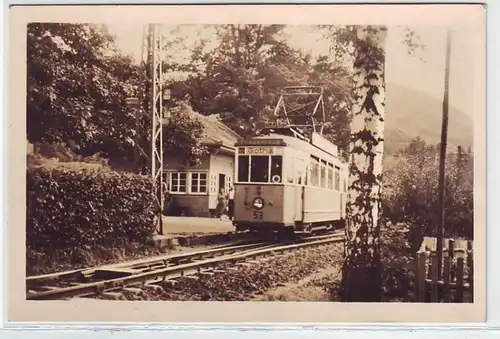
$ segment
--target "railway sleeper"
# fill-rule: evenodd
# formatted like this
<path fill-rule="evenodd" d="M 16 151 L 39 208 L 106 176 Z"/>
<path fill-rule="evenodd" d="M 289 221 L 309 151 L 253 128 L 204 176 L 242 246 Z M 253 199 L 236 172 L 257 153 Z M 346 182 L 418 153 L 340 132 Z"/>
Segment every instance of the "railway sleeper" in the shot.
<path fill-rule="evenodd" d="M 162 286 L 166 287 L 167 288 L 175 288 L 179 281 L 171 279 L 166 279 L 161 282 Z"/>
<path fill-rule="evenodd" d="M 133 287 L 124 287 L 123 290 L 123 292 L 132 294 L 137 295 L 143 295 L 144 293 L 144 292 L 141 288 Z"/>
<path fill-rule="evenodd" d="M 106 300 L 124 300 L 125 298 L 122 293 L 118 292 L 105 292 L 101 294 L 101 297 Z"/>
<path fill-rule="evenodd" d="M 246 262 L 249 264 L 258 265 L 262 264 L 264 260 L 262 259 L 253 259 L 255 260 L 250 260 Z"/>
<path fill-rule="evenodd" d="M 180 278 L 180 279 L 189 280 L 199 280 L 199 277 L 193 274 L 189 274 L 191 275 L 185 275 L 181 277 Z"/>
<path fill-rule="evenodd" d="M 212 271 L 203 271 L 199 272 L 199 274 L 200 276 L 204 276 L 209 277 L 214 275 L 216 274 Z"/>
<path fill-rule="evenodd" d="M 155 283 L 150 283 L 152 284 L 146 284 L 144 287 L 145 289 L 153 292 L 157 292 L 160 293 L 164 291 L 163 287 Z"/>
<path fill-rule="evenodd" d="M 239 266 L 248 267 L 252 267 L 255 265 L 249 262 L 242 262 L 237 264 Z"/>
<path fill-rule="evenodd" d="M 48 286 L 38 286 L 34 287 L 29 287 L 27 291 L 29 292 L 27 293 L 36 293 L 48 291 L 58 289 L 58 287 Z"/>

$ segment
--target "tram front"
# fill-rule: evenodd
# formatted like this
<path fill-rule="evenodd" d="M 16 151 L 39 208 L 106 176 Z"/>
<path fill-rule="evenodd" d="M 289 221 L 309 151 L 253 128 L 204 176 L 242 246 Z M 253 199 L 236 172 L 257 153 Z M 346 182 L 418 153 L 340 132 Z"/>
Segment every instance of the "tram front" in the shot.
<path fill-rule="evenodd" d="M 237 151 L 235 156 L 236 174 L 234 204 L 234 219 L 233 223 L 237 231 L 250 230 L 276 230 L 284 226 L 283 219 L 284 212 L 283 203 L 283 157 L 286 144 L 282 139 L 272 138 L 256 138 L 236 144 Z"/>

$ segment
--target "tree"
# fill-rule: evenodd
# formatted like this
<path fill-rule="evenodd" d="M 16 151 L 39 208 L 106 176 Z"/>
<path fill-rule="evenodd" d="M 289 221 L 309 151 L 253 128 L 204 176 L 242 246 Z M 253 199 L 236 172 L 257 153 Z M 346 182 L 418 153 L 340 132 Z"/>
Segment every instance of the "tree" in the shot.
<path fill-rule="evenodd" d="M 256 126 L 261 127 L 273 122 L 272 114 L 281 90 L 284 86 L 297 85 L 314 85 L 324 87 L 327 119 L 325 131 L 325 136 L 335 143 L 346 153 L 349 136 L 349 84 L 347 80 L 349 73 L 336 59 L 323 56 L 314 59 L 308 54 L 293 48 L 288 44 L 284 36 L 284 25 L 219 25 L 203 27 L 204 32 L 212 31 L 216 43 L 214 48 L 206 47 L 211 44 L 206 40 L 201 39 L 187 50 L 191 56 L 187 65 L 172 64 L 175 70 L 187 72 L 187 79 L 174 82 L 172 88 L 172 95 L 177 98 L 188 97 L 192 107 L 204 115 L 219 114 L 223 122 L 243 137 L 252 135 Z M 169 50 L 176 50 L 177 46 L 183 44 L 183 39 L 174 35 L 168 45 Z"/>
<path fill-rule="evenodd" d="M 28 141 L 40 143 L 62 143 L 70 146 L 77 154 L 88 155 L 99 153 L 113 160 L 132 161 L 135 145 L 136 121 L 137 111 L 126 105 L 126 97 L 137 96 L 140 76 L 141 68 L 132 62 L 131 58 L 123 55 L 116 48 L 114 39 L 103 26 L 83 24 L 67 24 L 36 23 L 28 25 L 28 42 L 27 127 Z M 204 130 L 199 121 L 188 112 L 191 108 L 175 100 L 164 105 L 173 112 L 172 120 L 165 127 L 165 147 L 167 152 L 174 150 L 179 156 L 193 159 L 204 152 L 198 140 Z M 148 152 L 149 148 L 151 120 L 143 115 L 140 145 Z"/>
<path fill-rule="evenodd" d="M 95 25 L 81 24 L 33 23 L 28 25 L 27 38 L 27 138 L 31 142 L 72 144 L 73 151 L 83 155 L 91 155 L 97 152 L 102 152 L 108 155 L 129 151 L 133 144 L 133 115 L 125 107 L 125 98 L 133 93 L 133 81 L 137 76 L 137 68 L 132 64 L 130 59 L 118 53 L 114 45 L 114 40 L 104 28 Z"/>
<path fill-rule="evenodd" d="M 384 190 L 383 194 L 384 210 L 384 215 L 393 222 L 406 222 L 419 233 L 425 236 L 434 236 L 434 222 L 436 215 L 439 163 L 439 147 L 425 143 L 422 139 L 418 138 L 410 142 L 409 146 L 397 152 L 397 156 L 392 159 L 389 167 L 384 168 Z M 456 152 L 449 152 L 446 157 L 445 190 L 446 194 L 445 205 L 445 235 L 451 237 L 459 236 L 472 239 L 473 235 L 473 156 L 462 152 L 463 147 L 458 147 Z M 417 153 L 413 146 L 420 145 Z"/>
<path fill-rule="evenodd" d="M 164 151 L 167 157 L 174 154 L 180 157 L 180 160 L 187 164 L 193 164 L 198 162 L 201 157 L 207 153 L 207 149 L 202 145 L 202 141 L 204 130 L 204 126 L 200 118 L 196 117 L 197 113 L 193 111 L 189 103 L 182 101 L 175 104 L 170 110 L 171 117 L 167 124 L 164 125 L 163 133 L 164 147 Z"/>
<path fill-rule="evenodd" d="M 347 204 L 347 222 L 346 233 L 347 243 L 343 268 L 340 295 L 342 300 L 357 302 L 376 302 L 381 300 L 381 267 L 379 241 L 380 231 L 379 219 L 381 210 L 381 196 L 382 174 L 384 106 L 385 100 L 385 82 L 384 78 L 385 56 L 384 46 L 387 31 L 385 27 L 363 26 L 357 26 L 351 32 L 355 34 L 354 47 L 354 74 L 352 116 L 350 145 L 349 190 L 349 196 Z"/>
<path fill-rule="evenodd" d="M 385 58 L 384 45 L 387 29 L 379 26 L 330 26 L 319 26 L 331 40 L 331 55 L 338 59 L 343 66 L 352 65 L 352 76 L 354 80 L 352 88 L 351 103 L 349 154 L 349 196 L 347 204 L 347 214 L 346 235 L 347 241 L 341 283 L 340 298 L 345 301 L 363 301 L 372 302 L 381 300 L 381 287 L 380 232 L 381 197 L 385 92 L 384 68 Z M 410 54 L 423 47 L 418 41 L 418 37 L 411 29 L 405 28 L 404 41 Z"/>

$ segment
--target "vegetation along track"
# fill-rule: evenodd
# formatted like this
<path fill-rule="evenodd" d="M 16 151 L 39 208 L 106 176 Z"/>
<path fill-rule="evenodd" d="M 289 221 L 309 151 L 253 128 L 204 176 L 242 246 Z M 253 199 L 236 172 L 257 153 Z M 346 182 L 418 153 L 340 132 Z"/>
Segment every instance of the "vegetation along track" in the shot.
<path fill-rule="evenodd" d="M 217 273 L 213 267 L 222 264 L 228 268 L 239 263 L 253 259 L 282 253 L 302 248 L 319 246 L 344 240 L 344 235 L 339 233 L 299 238 L 288 242 L 262 242 L 223 247 L 178 255 L 141 260 L 130 263 L 103 266 L 96 268 L 64 272 L 26 278 L 26 300 L 52 300 L 94 296 L 107 292 L 111 292 L 138 285 L 152 285 L 156 283 L 180 277 L 206 273 L 211 274 Z"/>

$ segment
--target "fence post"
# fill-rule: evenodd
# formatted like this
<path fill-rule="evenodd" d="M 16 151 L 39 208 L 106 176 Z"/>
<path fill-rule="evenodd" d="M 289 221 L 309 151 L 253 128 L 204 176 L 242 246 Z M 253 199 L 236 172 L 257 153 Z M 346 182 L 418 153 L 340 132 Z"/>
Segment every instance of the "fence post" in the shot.
<path fill-rule="evenodd" d="M 438 283 L 439 279 L 438 272 L 438 257 L 436 252 L 431 255 L 432 268 L 431 277 L 431 302 L 437 302 L 439 301 L 438 288 Z"/>
<path fill-rule="evenodd" d="M 417 301 L 420 302 L 426 302 L 426 256 L 425 252 L 421 251 L 420 250 L 417 254 Z"/>
<path fill-rule="evenodd" d="M 456 277 L 456 268 L 454 264 L 453 264 L 455 256 L 455 243 L 454 239 L 450 239 L 449 242 L 449 251 L 448 251 L 450 259 L 450 282 L 454 282 Z"/>
<path fill-rule="evenodd" d="M 443 291 L 443 298 L 444 302 L 449 302 L 450 300 L 450 261 L 449 252 L 444 251 L 446 252 L 442 253 L 444 254 L 443 278 L 443 284 L 444 282 Z"/>
<path fill-rule="evenodd" d="M 471 294 L 471 302 L 474 302 L 474 269 L 473 250 L 472 245 L 472 241 L 468 241 L 467 261 L 467 265 L 469 270 L 468 276 L 469 286 Z"/>
<path fill-rule="evenodd" d="M 455 300 L 458 304 L 463 302 L 464 293 L 464 251 L 460 249 L 461 250 L 457 250 L 457 272 L 456 277 L 456 295 Z"/>
<path fill-rule="evenodd" d="M 454 250 L 455 244 L 454 239 L 449 239 L 448 244 L 448 254 L 451 259 L 453 259 L 454 255 Z"/>

